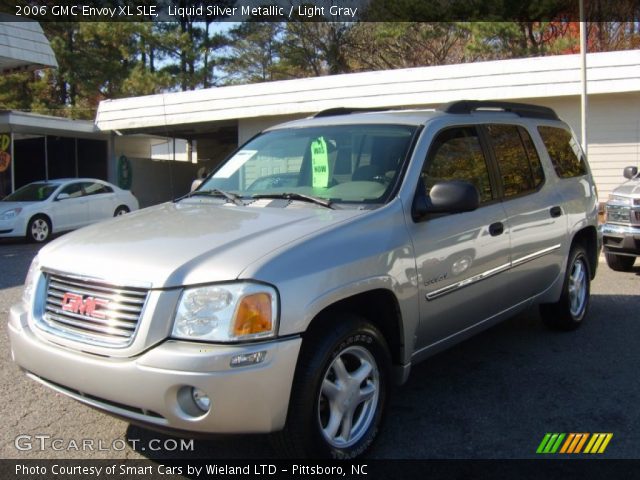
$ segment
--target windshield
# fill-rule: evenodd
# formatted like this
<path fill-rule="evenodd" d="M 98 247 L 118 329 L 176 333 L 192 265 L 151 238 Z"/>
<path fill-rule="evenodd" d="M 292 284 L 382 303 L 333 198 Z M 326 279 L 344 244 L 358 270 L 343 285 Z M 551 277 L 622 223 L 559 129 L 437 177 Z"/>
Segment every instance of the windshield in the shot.
<path fill-rule="evenodd" d="M 316 197 L 334 202 L 378 203 L 385 201 L 398 180 L 416 128 L 412 126 L 392 125 L 340 125 L 290 129 L 270 131 L 258 136 L 240 149 L 198 188 L 203 191 L 219 189 L 246 197 L 289 193 Z"/>
<path fill-rule="evenodd" d="M 11 194 L 5 197 L 2 201 L 21 202 L 43 201 L 50 197 L 53 192 L 57 189 L 59 185 L 40 182 L 26 185 L 20 188 Z"/>

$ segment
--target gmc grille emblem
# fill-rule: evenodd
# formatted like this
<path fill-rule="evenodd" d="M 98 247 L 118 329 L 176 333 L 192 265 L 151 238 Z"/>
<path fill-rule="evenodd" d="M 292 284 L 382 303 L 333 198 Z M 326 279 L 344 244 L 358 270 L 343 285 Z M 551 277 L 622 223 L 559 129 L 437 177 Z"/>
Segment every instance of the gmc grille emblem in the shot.
<path fill-rule="evenodd" d="M 105 310 L 109 304 L 109 301 L 100 299 L 90 296 L 84 297 L 81 295 L 67 292 L 63 294 L 62 303 L 62 310 L 68 312 L 87 316 L 98 319 L 105 319 L 107 318 Z"/>

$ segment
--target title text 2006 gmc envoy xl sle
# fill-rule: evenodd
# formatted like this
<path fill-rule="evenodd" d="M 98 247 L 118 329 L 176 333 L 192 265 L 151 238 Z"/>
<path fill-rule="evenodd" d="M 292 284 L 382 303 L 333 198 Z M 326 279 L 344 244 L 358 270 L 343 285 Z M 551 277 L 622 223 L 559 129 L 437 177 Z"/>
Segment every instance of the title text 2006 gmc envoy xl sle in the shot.
<path fill-rule="evenodd" d="M 585 157 L 569 128 L 548 108 L 514 103 L 459 101 L 431 111 L 356 112 L 339 108 L 269 129 L 240 148 L 193 192 L 179 199 L 65 235 L 42 248 L 28 272 L 23 300 L 10 311 L 9 330 L 14 360 L 28 375 L 57 391 L 115 415 L 162 430 L 205 433 L 272 432 L 282 455 L 352 458 L 368 449 L 379 431 L 392 384 L 405 382 L 412 365 L 532 305 L 541 305 L 543 319 L 552 327 L 568 330 L 578 327 L 585 317 L 599 250 L 596 191 Z"/>

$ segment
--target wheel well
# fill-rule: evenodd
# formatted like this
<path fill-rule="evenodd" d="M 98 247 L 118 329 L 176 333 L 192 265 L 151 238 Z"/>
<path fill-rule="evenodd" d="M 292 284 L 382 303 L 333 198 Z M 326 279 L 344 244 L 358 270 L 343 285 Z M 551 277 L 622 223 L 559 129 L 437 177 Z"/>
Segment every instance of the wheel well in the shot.
<path fill-rule="evenodd" d="M 53 224 L 52 220 L 47 214 L 41 213 L 36 213 L 30 217 L 27 223 L 27 230 L 29 226 L 30 222 L 36 218 L 41 217 L 45 219 L 48 223 L 51 229 L 51 234 L 53 230 Z"/>
<path fill-rule="evenodd" d="M 401 314 L 397 299 L 391 291 L 384 289 L 376 289 L 352 296 L 341 300 L 327 307 L 316 315 L 309 326 L 305 335 L 313 335 L 317 332 L 321 332 L 325 323 L 323 319 L 331 318 L 338 313 L 351 313 L 363 317 L 377 328 L 385 338 L 389 347 L 393 364 L 403 364 L 403 331 Z"/>
<path fill-rule="evenodd" d="M 598 268 L 598 250 L 597 233 L 596 228 L 592 226 L 588 226 L 577 232 L 574 236 L 572 243 L 572 247 L 577 244 L 581 244 L 586 250 L 590 265 L 591 275 L 591 280 L 595 277 L 597 266 Z"/>
<path fill-rule="evenodd" d="M 123 204 L 119 204 L 121 205 L 118 205 L 114 211 L 114 212 L 120 209 L 127 209 L 125 210 L 130 211 L 130 209 L 127 205 Z"/>

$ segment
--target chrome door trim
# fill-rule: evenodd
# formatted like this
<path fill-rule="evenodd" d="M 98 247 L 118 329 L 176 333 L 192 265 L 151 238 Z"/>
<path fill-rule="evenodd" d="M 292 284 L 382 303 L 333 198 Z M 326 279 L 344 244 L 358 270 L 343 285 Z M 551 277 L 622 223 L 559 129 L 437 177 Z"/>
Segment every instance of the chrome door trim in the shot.
<path fill-rule="evenodd" d="M 561 244 L 557 244 L 550 247 L 531 253 L 520 258 L 460 281 L 426 294 L 427 301 L 431 301 L 443 296 L 454 292 L 460 289 L 487 279 L 496 275 L 507 271 L 513 268 L 551 253 L 561 248 Z"/>
<path fill-rule="evenodd" d="M 562 244 L 557 244 L 552 246 L 536 252 L 527 255 L 515 260 L 511 261 L 512 267 L 515 267 L 536 259 L 560 249 Z"/>
<path fill-rule="evenodd" d="M 511 264 L 507 263 L 476 275 L 439 289 L 427 294 L 426 295 L 427 300 L 431 301 L 437 298 L 448 294 L 491 277 L 508 270 L 511 268 Z"/>

